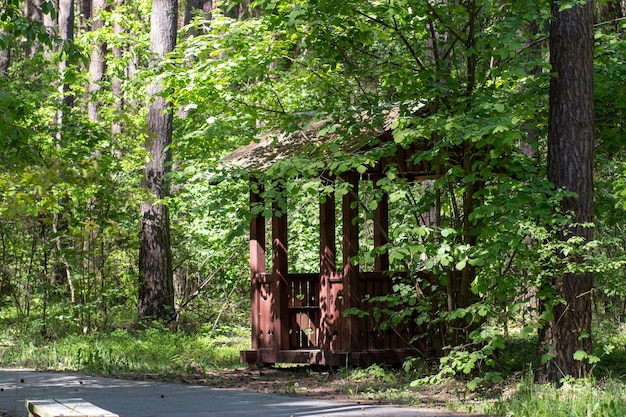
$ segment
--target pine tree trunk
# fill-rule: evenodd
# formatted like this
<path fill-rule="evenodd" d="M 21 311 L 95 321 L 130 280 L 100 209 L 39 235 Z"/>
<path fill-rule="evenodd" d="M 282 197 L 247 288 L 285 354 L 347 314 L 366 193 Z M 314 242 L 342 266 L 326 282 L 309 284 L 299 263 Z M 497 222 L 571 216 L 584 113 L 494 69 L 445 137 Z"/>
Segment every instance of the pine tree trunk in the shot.
<path fill-rule="evenodd" d="M 113 118 L 111 129 L 112 135 L 112 142 L 115 142 L 116 138 L 122 131 L 122 125 L 120 121 L 121 117 L 117 117 L 117 115 L 121 115 L 124 110 L 123 86 L 122 79 L 117 75 L 112 78 L 111 83 L 112 94 L 114 99 L 114 105 L 116 117 Z M 122 34 L 124 30 L 119 22 L 113 22 L 112 26 L 114 35 L 118 36 Z M 112 50 L 113 56 L 117 59 L 122 58 L 123 52 L 121 47 L 113 45 Z M 114 0 L 114 7 L 121 8 L 124 4 L 124 0 Z"/>
<path fill-rule="evenodd" d="M 99 40 L 91 53 L 89 66 L 90 82 L 88 89 L 90 96 L 88 103 L 88 116 L 90 121 L 95 122 L 100 121 L 99 112 L 100 102 L 96 94 L 100 89 L 100 85 L 104 78 L 106 67 L 105 57 L 106 51 L 106 43 Z M 104 11 L 106 7 L 106 0 L 92 0 L 89 9 L 91 12 L 91 30 L 95 32 L 104 26 L 104 21 L 99 17 L 100 13 Z"/>
<path fill-rule="evenodd" d="M 59 0 L 58 7 L 58 22 L 59 38 L 64 42 L 74 42 L 74 0 Z M 67 70 L 67 62 L 63 60 L 59 64 L 62 82 L 60 88 L 64 102 L 67 107 L 72 107 L 74 102 L 75 97 L 71 92 L 68 84 L 65 83 L 65 73 Z M 62 125 L 63 114 L 59 114 L 59 124 Z"/>
<path fill-rule="evenodd" d="M 159 94 L 162 90 L 160 80 L 156 79 L 148 89 L 151 101 L 147 118 L 148 132 L 148 142 L 146 146 L 151 158 L 145 169 L 144 186 L 155 200 L 141 204 L 140 235 L 140 253 L 139 257 L 140 279 L 138 307 L 139 319 L 153 318 L 159 320 L 167 319 L 173 313 L 174 303 L 173 278 L 171 256 L 169 215 L 168 208 L 159 201 L 169 195 L 169 188 L 166 180 L 166 176 L 171 159 L 169 148 L 172 139 L 173 119 L 170 104 Z M 151 20 L 151 39 L 152 51 L 158 59 L 162 60 L 175 46 L 177 30 L 177 0 L 153 0 Z"/>
<path fill-rule="evenodd" d="M 562 202 L 563 212 L 571 211 L 574 215 L 576 224 L 562 238 L 567 239 L 573 236 L 581 236 L 586 242 L 593 238 L 592 229 L 577 224 L 593 222 L 593 160 L 594 148 L 593 125 L 593 58 L 594 44 L 593 21 L 593 1 L 564 11 L 559 11 L 560 1 L 552 1 L 553 20 L 550 35 L 551 68 L 555 74 L 550 83 L 548 150 L 548 179 L 557 187 L 574 192 L 579 196 L 566 198 Z M 569 273 L 554 279 L 552 286 L 564 301 L 552 308 L 553 319 L 542 331 L 542 340 L 552 358 L 540 371 L 539 379 L 558 383 L 564 376 L 584 377 L 589 368 L 586 361 L 574 360 L 574 352 L 581 350 L 591 354 L 591 294 L 594 277 L 589 273 Z M 583 262 L 580 258 L 563 260 L 569 262 Z"/>
<path fill-rule="evenodd" d="M 0 76 L 6 72 L 9 67 L 11 60 L 11 52 L 10 47 L 8 44 L 5 48 L 0 48 Z M 4 30 L 0 29 L 0 37 L 4 37 L 8 35 Z"/>

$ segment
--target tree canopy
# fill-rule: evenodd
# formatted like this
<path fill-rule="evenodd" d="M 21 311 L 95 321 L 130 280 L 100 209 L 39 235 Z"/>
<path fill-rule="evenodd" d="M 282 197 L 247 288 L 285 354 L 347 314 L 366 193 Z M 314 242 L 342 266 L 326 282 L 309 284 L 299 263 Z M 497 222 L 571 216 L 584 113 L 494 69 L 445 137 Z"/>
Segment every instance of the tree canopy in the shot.
<path fill-rule="evenodd" d="M 338 177 L 349 171 L 363 172 L 401 150 L 419 145 L 410 162 L 433 166 L 436 174 L 417 183 L 402 175 L 400 163 L 391 163 L 372 189 L 362 193 L 359 204 L 372 212 L 387 192 L 393 216 L 388 242 L 380 249 L 365 245 L 353 261 L 365 266 L 382 250 L 388 252 L 392 270 L 409 272 L 395 282 L 393 293 L 378 299 L 388 305 L 384 315 L 391 322 L 409 317 L 426 328 L 433 355 L 441 359 L 441 375 L 487 368 L 511 331 L 530 336 L 561 325 L 559 312 L 570 303 L 554 284 L 562 276 L 595 278 L 585 309 L 624 315 L 624 222 L 626 218 L 626 167 L 623 112 L 626 107 L 624 5 L 622 1 L 501 1 L 397 0 L 385 1 L 283 0 L 189 2 L 179 5 L 176 42 L 167 46 L 149 33 L 156 5 L 144 0 L 110 1 L 103 8 L 90 1 L 73 3 L 74 38 L 61 35 L 58 18 L 65 3 L 4 0 L 0 20 L 0 235 L 1 239 L 0 308 L 14 311 L 21 322 L 44 334 L 101 329 L 137 317 L 140 269 L 139 208 L 142 203 L 164 208 L 170 217 L 171 284 L 175 308 L 171 318 L 218 322 L 225 313 L 245 324 L 248 287 L 246 232 L 251 214 L 270 208 L 248 206 L 249 177 L 265 180 L 264 197 L 293 211 L 293 227 L 302 227 L 298 242 L 290 243 L 290 257 L 304 269 L 315 267 L 314 211 L 294 205 L 351 192 L 344 182 L 332 187 L 320 180 L 321 174 Z M 554 146 L 551 87 L 562 75 L 556 56 L 567 47 L 555 40 L 562 17 L 584 9 L 595 49 L 589 63 L 594 91 L 587 104 L 589 143 L 594 148 L 581 159 L 563 164 L 566 150 Z M 220 160 L 241 145 L 300 132 L 312 122 L 319 127 L 300 151 L 257 172 L 230 169 Z M 168 156 L 159 162 L 166 193 L 154 193 L 144 186 L 146 167 L 157 159 L 151 147 L 156 143 L 154 116 L 171 121 L 171 141 L 161 143 Z M 571 174 L 585 166 L 592 195 L 557 179 L 552 168 L 561 166 Z M 575 363 L 593 364 L 598 358 L 589 342 L 569 355 Z M 102 75 L 89 70 L 94 51 L 102 51 Z M 394 140 L 385 143 L 368 133 L 388 127 Z M 593 211 L 581 219 L 571 202 L 589 203 Z M 539 366 L 556 358 L 553 349 L 538 351 Z M 590 327 L 575 328 L 580 338 L 591 338 Z M 583 127 L 567 122 L 575 134 Z M 595 232 L 567 234 L 577 228 Z"/>

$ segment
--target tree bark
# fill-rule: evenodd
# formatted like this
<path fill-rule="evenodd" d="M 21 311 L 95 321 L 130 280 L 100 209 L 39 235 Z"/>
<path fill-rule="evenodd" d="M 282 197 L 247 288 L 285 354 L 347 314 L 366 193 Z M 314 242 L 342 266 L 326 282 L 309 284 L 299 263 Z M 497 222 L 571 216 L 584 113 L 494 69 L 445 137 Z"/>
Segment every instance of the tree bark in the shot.
<path fill-rule="evenodd" d="M 113 143 L 116 139 L 116 136 L 122 132 L 122 125 L 120 121 L 122 113 L 124 109 L 123 85 L 122 78 L 116 75 L 112 77 L 111 86 L 116 117 L 113 118 L 111 129 Z M 122 26 L 117 21 L 112 24 L 113 28 L 113 32 L 116 36 L 122 34 L 124 30 Z M 120 59 L 123 54 L 122 48 L 118 46 L 112 46 L 112 52 L 116 59 Z M 124 0 L 114 0 L 114 7 L 121 8 L 124 4 Z M 130 77 L 130 71 L 128 71 L 129 75 Z"/>
<path fill-rule="evenodd" d="M 59 0 L 58 5 L 58 24 L 59 36 L 63 43 L 74 41 L 74 0 Z M 72 107 L 74 102 L 74 96 L 71 92 L 68 84 L 65 83 L 65 74 L 67 70 L 67 61 L 63 60 L 59 63 L 61 78 L 60 90 L 64 102 L 67 107 Z M 59 124 L 62 125 L 63 113 L 59 114 Z"/>
<path fill-rule="evenodd" d="M 166 178 L 171 160 L 169 149 L 172 140 L 173 120 L 171 106 L 161 94 L 163 87 L 159 78 L 150 85 L 148 93 L 151 99 L 147 118 L 148 132 L 148 141 L 146 146 L 151 158 L 145 169 L 143 185 L 150 193 L 155 200 L 141 203 L 139 271 L 140 277 L 138 308 L 138 315 L 140 319 L 152 318 L 158 320 L 166 320 L 174 311 L 174 297 L 171 255 L 169 214 L 167 206 L 161 201 L 170 194 Z M 151 49 L 158 60 L 163 60 L 168 52 L 175 48 L 177 29 L 177 0 L 153 0 L 151 20 Z"/>
<path fill-rule="evenodd" d="M 585 243 L 593 238 L 593 230 L 580 224 L 593 222 L 593 162 L 594 148 L 593 125 L 593 60 L 594 44 L 593 21 L 593 1 L 564 11 L 559 10 L 560 2 L 555 0 L 552 4 L 553 21 L 550 32 L 550 59 L 554 75 L 550 84 L 548 151 L 548 179 L 558 188 L 574 192 L 578 196 L 565 198 L 561 203 L 563 212 L 573 212 L 575 224 L 561 238 L 566 239 L 576 236 L 581 237 Z M 592 311 L 591 296 L 593 277 L 591 273 L 568 273 L 553 279 L 552 287 L 564 301 L 552 307 L 553 319 L 542 330 L 542 341 L 553 358 L 540 369 L 539 379 L 557 383 L 565 376 L 581 377 L 587 375 L 588 363 L 574 359 L 575 352 L 581 350 L 591 354 L 591 315 Z M 563 260 L 566 262 L 582 262 L 581 257 Z"/>
<path fill-rule="evenodd" d="M 104 78 L 106 67 L 105 57 L 106 51 L 106 42 L 98 41 L 91 54 L 89 67 L 90 77 L 90 83 L 88 89 L 90 96 L 88 104 L 88 116 L 90 121 L 95 122 L 100 121 L 99 112 L 100 102 L 96 94 L 100 89 L 100 85 Z M 92 0 L 89 9 L 91 12 L 91 30 L 96 31 L 100 29 L 105 25 L 99 14 L 106 9 L 106 0 Z"/>
<path fill-rule="evenodd" d="M 6 48 L 0 48 L 0 76 L 4 74 L 10 66 L 11 58 L 11 52 L 10 45 L 7 45 Z M 0 37 L 6 37 L 7 33 L 4 30 L 0 29 Z"/>

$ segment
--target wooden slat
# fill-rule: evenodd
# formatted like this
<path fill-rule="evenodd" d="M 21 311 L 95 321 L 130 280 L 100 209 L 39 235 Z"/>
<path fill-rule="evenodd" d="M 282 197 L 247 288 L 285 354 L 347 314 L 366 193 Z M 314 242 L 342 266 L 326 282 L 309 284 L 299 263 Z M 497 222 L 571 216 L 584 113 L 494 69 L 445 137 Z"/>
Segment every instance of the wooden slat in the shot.
<path fill-rule="evenodd" d="M 388 243 L 389 223 L 389 201 L 387 192 L 383 192 L 383 195 L 374 212 L 374 247 L 377 248 Z M 388 252 L 385 252 L 376 256 L 374 267 L 374 271 L 389 271 L 389 257 Z M 377 188 L 376 182 L 374 182 L 374 187 Z"/>
<path fill-rule="evenodd" d="M 30 414 L 37 417 L 59 417 L 61 416 L 68 417 L 83 416 L 78 412 L 76 412 L 55 400 L 26 400 L 26 407 Z"/>
<path fill-rule="evenodd" d="M 88 402 L 78 399 L 76 400 L 62 400 L 63 404 L 69 408 L 80 413 L 85 417 L 119 417 L 118 415 Z"/>
<path fill-rule="evenodd" d="M 288 349 L 289 343 L 289 317 L 288 313 L 289 293 L 290 292 L 288 278 L 288 226 L 287 213 L 282 211 L 278 203 L 274 201 L 273 205 L 272 228 L 272 265 L 275 281 L 272 285 L 272 292 L 274 296 L 272 305 L 273 341 L 275 349 Z"/>
<path fill-rule="evenodd" d="M 288 274 L 288 280 L 290 288 L 288 309 L 289 313 L 289 349 L 315 348 L 319 347 L 319 333 L 320 311 L 319 293 L 320 283 L 318 274 Z"/>
<path fill-rule="evenodd" d="M 26 407 L 30 414 L 36 417 L 119 417 L 118 415 L 109 411 L 96 406 L 80 398 L 72 399 L 57 399 L 35 400 L 26 400 Z"/>
<path fill-rule="evenodd" d="M 325 200 L 320 203 L 320 273 L 319 304 L 321 307 L 319 345 L 321 349 L 330 349 L 333 331 L 337 313 L 332 302 L 331 283 L 331 278 L 336 272 L 336 245 L 335 241 L 336 233 L 336 201 L 333 193 L 325 196 Z"/>
<path fill-rule="evenodd" d="M 264 215 L 258 215 L 251 218 L 250 229 L 250 256 L 249 260 L 251 273 L 251 284 L 250 289 L 251 305 L 252 349 L 265 347 L 265 333 L 262 329 L 265 325 L 264 320 L 268 320 L 268 317 L 264 316 L 261 308 L 263 301 L 261 292 L 263 288 L 261 284 L 262 279 L 266 274 L 266 259 L 265 220 Z M 262 190 L 262 184 L 257 182 L 258 192 L 254 192 L 254 187 L 250 186 L 250 202 L 251 208 L 264 202 L 260 194 Z"/>
<path fill-rule="evenodd" d="M 342 295 L 344 298 L 344 306 L 348 308 L 360 306 L 359 273 L 359 269 L 358 265 L 352 265 L 351 259 L 359 254 L 359 226 L 357 220 L 359 213 L 358 209 L 359 175 L 355 172 L 344 173 L 344 181 L 351 185 L 351 190 L 343 196 L 342 207 L 343 216 L 342 220 L 343 226 L 343 269 L 344 291 Z M 353 315 L 345 316 L 340 319 L 345 322 L 345 326 L 339 336 L 340 340 L 340 349 L 350 351 L 356 351 L 361 349 L 361 335 L 362 329 L 359 328 L 359 321 L 357 317 Z"/>

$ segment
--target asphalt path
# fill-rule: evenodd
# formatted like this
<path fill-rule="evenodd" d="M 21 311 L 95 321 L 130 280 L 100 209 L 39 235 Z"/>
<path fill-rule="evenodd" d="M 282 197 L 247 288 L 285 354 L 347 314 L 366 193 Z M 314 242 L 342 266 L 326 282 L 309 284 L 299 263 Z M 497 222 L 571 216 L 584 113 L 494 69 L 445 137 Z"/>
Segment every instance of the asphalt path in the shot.
<path fill-rule="evenodd" d="M 75 374 L 38 372 L 29 370 L 7 369 L 0 368 L 0 416 L 7 415 L 28 416 L 25 406 L 25 400 L 76 398 L 80 398 L 124 417 L 277 417 L 281 416 L 306 417 L 340 416 L 387 417 L 449 417 L 463 415 L 428 409 L 387 407 L 269 394 L 255 393 L 199 386 L 151 382 L 142 382 L 111 378 L 95 377 Z"/>

